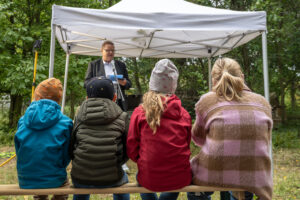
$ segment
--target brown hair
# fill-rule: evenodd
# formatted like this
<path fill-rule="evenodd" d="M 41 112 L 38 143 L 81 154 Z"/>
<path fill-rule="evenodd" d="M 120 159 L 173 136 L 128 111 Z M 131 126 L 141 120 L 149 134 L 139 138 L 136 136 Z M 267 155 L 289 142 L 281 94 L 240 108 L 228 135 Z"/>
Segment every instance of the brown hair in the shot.
<path fill-rule="evenodd" d="M 148 124 L 153 131 L 153 134 L 155 134 L 157 130 L 157 126 L 160 126 L 160 122 L 162 113 L 163 113 L 166 106 L 167 97 L 164 94 L 149 90 L 151 91 L 146 92 L 143 97 L 143 101 L 142 106 L 145 112 L 146 120 Z"/>
<path fill-rule="evenodd" d="M 212 74 L 213 83 L 214 83 L 213 91 L 215 91 L 218 96 L 223 96 L 227 101 L 231 101 L 234 100 L 239 101 L 241 98 L 241 94 L 244 87 L 244 83 L 243 74 L 240 66 L 234 59 L 228 58 L 220 58 L 215 61 L 211 74 Z"/>
<path fill-rule="evenodd" d="M 101 52 L 106 45 L 110 45 L 114 46 L 114 43 L 113 42 L 109 40 L 105 40 L 102 44 L 101 48 Z"/>

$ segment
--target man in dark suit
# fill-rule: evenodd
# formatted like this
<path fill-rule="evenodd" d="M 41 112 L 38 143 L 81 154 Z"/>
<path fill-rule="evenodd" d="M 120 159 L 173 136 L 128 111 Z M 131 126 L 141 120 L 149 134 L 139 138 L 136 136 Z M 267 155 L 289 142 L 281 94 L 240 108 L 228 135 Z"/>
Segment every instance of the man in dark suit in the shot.
<path fill-rule="evenodd" d="M 88 68 L 86 73 L 84 86 L 85 88 L 90 79 L 94 77 L 98 77 L 102 76 L 106 77 L 109 75 L 114 75 L 114 71 L 113 70 L 115 66 L 115 73 L 118 75 L 123 75 L 123 78 L 118 80 L 125 102 L 122 102 L 122 100 L 119 95 L 117 103 L 124 111 L 127 111 L 127 103 L 125 97 L 125 90 L 128 90 L 131 86 L 131 82 L 128 77 L 128 74 L 126 66 L 123 62 L 119 61 L 114 61 L 114 51 L 115 53 L 114 43 L 110 41 L 104 41 L 101 48 L 102 55 L 102 59 L 98 59 L 93 61 L 89 63 Z"/>

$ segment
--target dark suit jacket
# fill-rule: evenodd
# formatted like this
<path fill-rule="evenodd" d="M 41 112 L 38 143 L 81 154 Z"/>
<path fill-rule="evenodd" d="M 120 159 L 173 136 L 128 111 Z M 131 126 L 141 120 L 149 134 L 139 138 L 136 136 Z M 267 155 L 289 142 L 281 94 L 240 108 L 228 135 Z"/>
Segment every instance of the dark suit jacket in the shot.
<path fill-rule="evenodd" d="M 98 59 L 89 63 L 87 71 L 85 77 L 84 88 L 86 88 L 86 86 L 89 80 L 94 77 L 98 77 L 102 76 L 106 77 L 104 66 L 102 59 Z M 126 90 L 130 88 L 131 86 L 131 82 L 129 79 L 127 70 L 126 66 L 123 62 L 116 60 L 115 59 L 115 63 L 116 73 L 119 75 L 123 75 L 123 78 L 126 79 L 126 84 L 127 85 L 123 86 L 120 85 L 124 98 L 125 98 L 125 94 L 124 90 Z M 124 106 L 124 101 L 122 105 L 120 102 L 118 104 L 120 105 L 122 109 L 126 111 L 127 109 L 127 104 L 126 102 Z"/>

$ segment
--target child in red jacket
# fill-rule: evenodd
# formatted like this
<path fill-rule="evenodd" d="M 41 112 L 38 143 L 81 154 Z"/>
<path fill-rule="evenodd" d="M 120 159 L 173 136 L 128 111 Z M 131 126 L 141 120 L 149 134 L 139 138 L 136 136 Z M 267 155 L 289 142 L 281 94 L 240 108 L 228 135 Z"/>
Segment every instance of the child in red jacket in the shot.
<path fill-rule="evenodd" d="M 137 181 L 142 186 L 153 191 L 166 191 L 179 189 L 190 184 L 192 175 L 189 160 L 190 156 L 191 124 L 191 118 L 189 114 L 181 105 L 181 101 L 174 93 L 177 87 L 178 71 L 175 65 L 169 59 L 163 59 L 156 63 L 155 67 L 152 72 L 149 85 L 149 91 L 143 95 L 143 103 L 135 109 L 131 117 L 127 143 L 127 153 L 130 159 L 137 163 L 138 167 Z M 159 199 L 177 199 L 179 193 L 169 193 L 165 192 L 160 195 Z M 149 199 L 153 200 L 158 199 L 156 193 L 141 193 L 142 200 Z"/>

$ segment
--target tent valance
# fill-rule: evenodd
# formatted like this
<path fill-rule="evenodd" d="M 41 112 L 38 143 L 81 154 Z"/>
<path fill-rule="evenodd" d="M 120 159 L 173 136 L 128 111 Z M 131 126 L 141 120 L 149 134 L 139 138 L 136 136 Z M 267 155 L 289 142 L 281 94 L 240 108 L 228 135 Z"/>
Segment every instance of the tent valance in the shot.
<path fill-rule="evenodd" d="M 81 8 L 68 7 L 53 5 L 52 25 L 56 27 L 55 35 L 60 44 L 65 51 L 73 54 L 97 56 L 101 56 L 100 47 L 104 40 L 110 40 L 115 43 L 116 51 L 115 56 L 128 57 L 162 57 L 175 58 L 198 57 L 210 57 L 220 55 L 226 53 L 234 48 L 246 43 L 259 35 L 266 30 L 266 14 L 264 11 L 256 12 L 244 12 L 227 10 L 207 7 L 194 4 L 181 0 L 122 0 L 121 2 L 105 10 Z"/>

